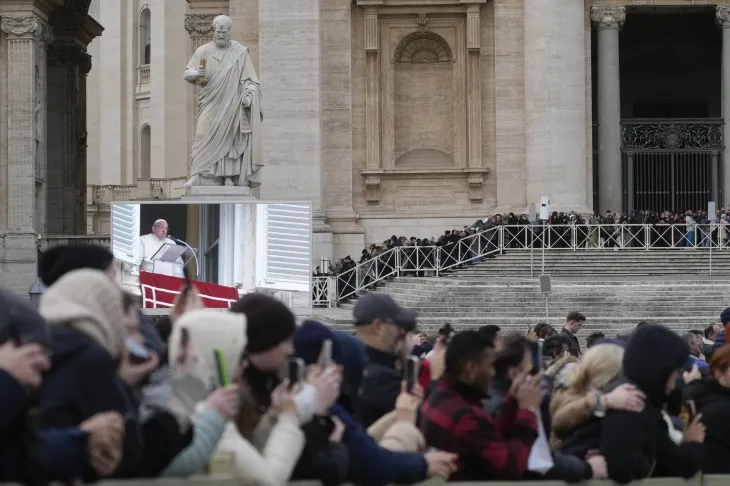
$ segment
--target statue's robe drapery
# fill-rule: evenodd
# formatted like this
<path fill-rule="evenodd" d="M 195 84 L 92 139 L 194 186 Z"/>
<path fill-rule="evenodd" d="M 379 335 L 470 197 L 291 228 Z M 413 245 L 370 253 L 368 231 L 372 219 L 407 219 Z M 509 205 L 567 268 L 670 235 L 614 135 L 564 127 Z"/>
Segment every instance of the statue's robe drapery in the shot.
<path fill-rule="evenodd" d="M 249 185 L 253 187 L 260 185 L 258 172 L 262 165 L 260 133 L 263 116 L 261 101 L 260 83 L 247 48 L 233 40 L 230 46 L 222 55 L 217 55 L 213 42 L 197 48 L 186 69 L 198 69 L 202 59 L 206 59 L 207 84 L 200 89 L 198 103 L 198 117 L 192 151 L 191 176 L 199 175 L 203 177 L 240 177 L 237 185 Z M 250 106 L 244 106 L 244 100 L 248 97 L 251 101 Z"/>

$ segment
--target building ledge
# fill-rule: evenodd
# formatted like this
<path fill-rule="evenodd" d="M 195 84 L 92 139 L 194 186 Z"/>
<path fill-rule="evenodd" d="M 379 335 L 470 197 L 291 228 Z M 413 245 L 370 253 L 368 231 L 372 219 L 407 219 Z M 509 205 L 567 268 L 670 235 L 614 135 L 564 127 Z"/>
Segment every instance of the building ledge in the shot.
<path fill-rule="evenodd" d="M 400 176 L 406 177 L 411 176 L 427 176 L 431 175 L 435 176 L 450 175 L 462 175 L 481 174 L 485 175 L 490 173 L 490 169 L 485 167 L 467 168 L 455 168 L 416 168 L 400 169 L 396 168 L 392 169 L 361 169 L 360 174 L 364 176 L 391 176 L 395 177 Z"/>

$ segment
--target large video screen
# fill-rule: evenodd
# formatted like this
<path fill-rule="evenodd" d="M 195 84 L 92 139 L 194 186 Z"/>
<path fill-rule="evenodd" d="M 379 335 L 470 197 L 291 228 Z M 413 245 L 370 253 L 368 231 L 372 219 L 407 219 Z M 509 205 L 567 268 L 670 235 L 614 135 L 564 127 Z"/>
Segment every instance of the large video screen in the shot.
<path fill-rule="evenodd" d="M 176 297 L 188 286 L 195 286 L 207 307 L 225 308 L 247 292 L 268 292 L 286 300 L 291 307 L 309 307 L 312 269 L 311 207 L 309 203 L 251 203 L 207 204 L 173 203 L 166 201 L 162 203 L 148 202 L 121 202 L 112 204 L 112 249 L 118 264 L 121 282 L 126 290 L 140 296 L 145 309 L 170 309 Z"/>

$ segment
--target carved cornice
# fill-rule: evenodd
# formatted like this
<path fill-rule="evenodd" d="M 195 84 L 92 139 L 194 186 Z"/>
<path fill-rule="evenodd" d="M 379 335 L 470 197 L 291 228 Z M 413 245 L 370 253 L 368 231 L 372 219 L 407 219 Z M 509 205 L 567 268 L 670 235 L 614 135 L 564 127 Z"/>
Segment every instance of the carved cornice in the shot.
<path fill-rule="evenodd" d="M 716 19 L 719 25 L 725 27 L 730 27 L 730 5 L 717 5 L 716 10 Z"/>
<path fill-rule="evenodd" d="M 0 28 L 4 33 L 18 37 L 26 37 L 33 38 L 37 41 L 46 44 L 53 42 L 52 30 L 48 23 L 39 17 L 33 15 L 21 17 L 3 17 L 0 23 Z"/>
<path fill-rule="evenodd" d="M 187 14 L 185 17 L 185 29 L 191 34 L 207 35 L 213 32 L 213 21 L 219 14 Z"/>
<path fill-rule="evenodd" d="M 626 20 L 626 8 L 623 6 L 595 6 L 591 8 L 591 20 L 600 28 L 620 28 Z"/>

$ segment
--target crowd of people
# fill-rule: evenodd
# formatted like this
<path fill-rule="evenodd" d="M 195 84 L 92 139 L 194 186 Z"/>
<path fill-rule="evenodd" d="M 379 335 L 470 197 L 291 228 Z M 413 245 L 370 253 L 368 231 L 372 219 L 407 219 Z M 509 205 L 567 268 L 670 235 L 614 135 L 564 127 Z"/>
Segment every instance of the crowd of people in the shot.
<path fill-rule="evenodd" d="M 613 338 L 592 334 L 584 353 L 577 336 L 587 318 L 578 312 L 571 313 L 560 331 L 542 323 L 522 334 L 503 334 L 496 325 L 462 331 L 446 325 L 431 341 L 417 331 L 417 312 L 402 307 L 386 294 L 367 293 L 353 308 L 353 332 L 336 331 L 311 319 L 299 325 L 285 304 L 264 294 L 246 294 L 227 311 L 205 310 L 194 286 L 183 287 L 169 317 L 152 325 L 115 280 L 112 254 L 105 248 L 88 245 L 54 247 L 42 256 L 40 271 L 46 289 L 36 310 L 27 300 L 9 291 L 0 291 L 0 387 L 3 396 L 0 481 L 30 484 L 94 482 L 104 478 L 186 477 L 194 474 L 219 473 L 234 475 L 242 484 L 282 486 L 291 480 L 310 479 L 332 486 L 347 482 L 366 485 L 413 484 L 434 476 L 455 481 L 543 478 L 570 481 L 607 477 L 621 483 L 652 476 L 692 476 L 698 472 L 730 473 L 726 418 L 730 404 L 730 347 L 725 345 L 725 326 L 730 320 L 730 308 L 721 314 L 721 323 L 681 337 L 662 325 L 641 323 L 630 334 Z"/>
<path fill-rule="evenodd" d="M 625 215 L 608 211 L 603 215 L 597 213 L 587 219 L 575 212 L 552 212 L 547 221 L 539 220 L 531 221 L 527 214 L 497 214 L 477 221 L 471 226 L 447 230 L 439 237 L 424 238 L 400 236 L 395 235 L 379 244 L 374 243 L 363 249 L 358 260 L 353 259 L 350 255 L 327 264 L 329 268 L 315 267 L 314 276 L 340 275 L 347 274 L 360 264 L 365 285 L 378 273 L 372 263 L 377 259 L 381 268 L 386 269 L 394 267 L 396 256 L 391 250 L 401 247 L 403 268 L 407 271 L 411 267 L 414 276 L 423 276 L 434 266 L 436 257 L 431 248 L 438 247 L 444 250 L 441 255 L 442 265 L 449 266 L 449 260 L 469 258 L 470 253 L 484 254 L 498 247 L 500 241 L 496 230 L 492 233 L 487 230 L 503 227 L 502 244 L 504 249 L 541 248 L 544 244 L 551 248 L 586 247 L 623 248 L 642 247 L 646 244 L 659 248 L 673 246 L 698 247 L 709 247 L 711 242 L 716 246 L 725 247 L 730 239 L 730 211 L 722 207 L 711 221 L 706 210 L 679 212 L 669 211 L 637 210 Z M 468 265 L 482 261 L 481 257 L 466 261 L 463 265 Z M 642 225 L 646 225 L 652 229 L 647 233 Z M 354 283 L 342 282 L 343 287 Z"/>

